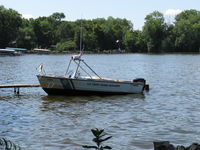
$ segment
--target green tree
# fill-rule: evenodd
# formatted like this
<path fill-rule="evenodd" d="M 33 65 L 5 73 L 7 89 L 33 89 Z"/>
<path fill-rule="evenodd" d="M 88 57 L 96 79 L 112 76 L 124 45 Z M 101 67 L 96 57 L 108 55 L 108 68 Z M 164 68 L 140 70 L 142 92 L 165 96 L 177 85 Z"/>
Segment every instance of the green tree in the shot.
<path fill-rule="evenodd" d="M 108 50 L 117 49 L 118 47 L 118 45 L 116 43 L 117 40 L 123 41 L 122 40 L 124 37 L 127 31 L 132 31 L 133 27 L 132 23 L 129 21 L 125 19 L 116 18 L 110 17 L 108 17 L 107 20 L 102 20 L 104 19 L 98 20 L 102 22 L 99 24 L 95 24 L 94 30 L 95 34 L 98 44 L 97 44 L 100 49 L 105 50 L 103 49 Z M 120 46 L 122 48 L 124 48 L 124 45 L 122 41 Z M 96 19 L 95 21 L 97 21 Z"/>
<path fill-rule="evenodd" d="M 127 31 L 124 36 L 123 38 L 123 42 L 125 46 L 125 49 L 131 52 L 144 52 L 145 48 L 146 50 L 144 39 L 143 41 L 142 32 L 143 31 L 137 30 L 133 31 Z"/>
<path fill-rule="evenodd" d="M 29 20 L 25 19 L 23 19 L 23 23 L 21 24 L 24 24 L 20 27 L 19 32 L 17 38 L 16 45 L 17 47 L 21 47 L 29 49 L 29 50 L 35 47 L 36 43 L 36 40 L 35 33 L 32 26 L 31 21 L 32 23 L 33 19 Z"/>
<path fill-rule="evenodd" d="M 63 13 L 62 13 L 57 12 L 53 13 L 50 17 L 58 21 L 60 21 L 65 18 L 65 14 Z"/>
<path fill-rule="evenodd" d="M 77 20 L 76 23 L 77 26 L 76 27 L 74 38 L 74 40 L 76 43 L 77 48 L 80 48 L 80 40 L 82 40 L 81 43 L 82 43 L 81 45 L 82 49 L 88 50 L 91 51 L 96 49 L 97 45 L 96 37 L 94 28 L 95 26 L 93 21 L 91 20 Z M 79 38 L 82 37 L 82 39 Z"/>
<path fill-rule="evenodd" d="M 71 40 L 67 40 L 69 41 L 63 41 L 56 44 L 56 49 L 61 51 L 68 50 L 74 50 L 75 46 L 75 42 Z"/>
<path fill-rule="evenodd" d="M 175 21 L 174 33 L 176 36 L 175 42 L 175 46 L 178 51 L 191 52 L 198 52 L 200 47 L 200 21 L 199 23 L 200 17 L 200 11 L 195 10 L 191 9 L 193 10 L 188 10 L 184 11 L 176 16 Z"/>
<path fill-rule="evenodd" d="M 96 48 L 95 46 L 96 50 L 105 50 L 106 48 L 106 42 L 107 44 L 105 33 L 104 33 L 102 25 L 99 25 L 98 23 L 94 25 L 94 33 L 96 37 Z"/>
<path fill-rule="evenodd" d="M 146 16 L 145 21 L 145 23 L 143 27 L 143 32 L 146 42 L 148 50 L 148 52 L 159 52 L 161 51 L 161 47 L 162 41 L 164 37 L 165 30 L 166 24 L 165 25 L 163 14 L 157 11 L 155 11 Z"/>
<path fill-rule="evenodd" d="M 94 30 L 94 25 L 92 20 L 88 20 L 86 24 L 84 24 L 83 33 L 83 48 L 85 48 L 87 50 L 91 50 L 91 51 L 95 49 L 96 49 L 97 45 L 96 36 Z"/>
<path fill-rule="evenodd" d="M 19 29 L 22 24 L 22 19 L 20 14 L 16 11 L 11 9 L 7 9 L 3 6 L 0 6 L 0 47 L 4 48 L 5 47 L 12 43 L 12 41 L 15 41 L 17 37 L 17 35 L 19 31 Z"/>
<path fill-rule="evenodd" d="M 104 40 L 105 44 L 104 49 L 105 49 L 109 50 L 108 49 L 112 50 L 113 49 L 117 49 L 116 40 L 120 40 L 121 42 L 122 38 L 122 35 L 119 33 L 117 33 L 117 30 L 121 30 L 122 29 L 118 24 L 117 26 L 118 22 L 112 17 L 108 17 L 107 21 L 106 22 L 103 26 L 103 30 L 105 37 L 105 42 Z"/>
<path fill-rule="evenodd" d="M 175 46 L 176 35 L 175 35 L 173 31 L 174 29 L 174 25 L 172 24 L 170 24 L 166 26 L 165 35 L 165 36 L 162 41 L 162 46 L 161 48 L 163 52 L 174 52 L 176 51 Z"/>
<path fill-rule="evenodd" d="M 56 37 L 58 41 L 65 40 L 69 40 L 67 39 L 73 40 L 74 38 L 75 31 L 76 27 L 75 23 L 66 21 L 63 21 L 57 28 L 56 33 Z"/>
<path fill-rule="evenodd" d="M 54 45 L 54 46 L 59 42 L 62 40 L 62 36 L 61 38 L 59 34 L 60 32 L 61 34 L 63 27 L 60 25 L 64 22 L 60 20 L 66 17 L 65 16 L 64 13 L 54 13 L 48 17 L 40 17 L 34 20 L 33 24 L 33 28 L 36 36 L 37 41 L 37 45 L 42 48 L 48 48 Z"/>
<path fill-rule="evenodd" d="M 55 37 L 53 28 L 47 17 L 39 17 L 39 18 L 34 20 L 33 24 L 33 28 L 36 36 L 38 46 L 42 48 L 48 48 L 53 44 L 54 38 Z"/>

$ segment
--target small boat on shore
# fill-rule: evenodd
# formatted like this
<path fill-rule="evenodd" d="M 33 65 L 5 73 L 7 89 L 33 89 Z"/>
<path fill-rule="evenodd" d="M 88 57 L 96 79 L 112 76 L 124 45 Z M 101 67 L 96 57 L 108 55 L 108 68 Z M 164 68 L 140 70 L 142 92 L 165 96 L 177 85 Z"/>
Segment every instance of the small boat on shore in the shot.
<path fill-rule="evenodd" d="M 0 56 L 17 56 L 21 54 L 15 51 L 16 50 L 8 49 L 0 49 Z"/>
<path fill-rule="evenodd" d="M 146 83 L 145 79 L 141 78 L 132 80 L 132 81 L 119 80 L 104 78 L 100 77 L 85 61 L 81 58 L 82 54 L 80 54 L 71 57 L 66 73 L 66 75 L 61 76 L 51 75 L 41 74 L 37 75 L 37 77 L 43 90 L 50 95 L 107 95 L 136 94 L 143 93 Z M 72 62 L 74 62 L 76 65 L 75 71 L 71 75 L 69 69 Z M 79 71 L 83 71 L 88 76 L 82 76 Z M 90 71 L 90 74 L 87 70 L 83 67 L 87 67 L 88 68 L 86 69 Z M 42 65 L 40 68 L 42 72 Z"/>
<path fill-rule="evenodd" d="M 33 49 L 34 52 L 38 54 L 50 54 L 51 51 L 48 49 L 42 49 L 37 48 Z"/>

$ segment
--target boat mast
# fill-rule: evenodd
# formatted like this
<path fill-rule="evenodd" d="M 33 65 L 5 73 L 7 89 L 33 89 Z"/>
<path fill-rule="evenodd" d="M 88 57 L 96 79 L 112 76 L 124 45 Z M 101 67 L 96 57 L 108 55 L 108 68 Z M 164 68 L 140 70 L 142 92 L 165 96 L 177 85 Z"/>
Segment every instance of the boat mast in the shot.
<path fill-rule="evenodd" d="M 81 21 L 80 34 L 80 55 L 79 53 L 80 57 L 81 57 L 82 53 L 82 19 Z M 75 77 L 76 77 L 78 70 L 80 66 L 81 58 L 79 58 L 78 60 L 78 64 L 75 72 Z"/>
<path fill-rule="evenodd" d="M 81 19 L 81 23 L 80 34 L 80 54 L 82 51 L 82 21 Z"/>

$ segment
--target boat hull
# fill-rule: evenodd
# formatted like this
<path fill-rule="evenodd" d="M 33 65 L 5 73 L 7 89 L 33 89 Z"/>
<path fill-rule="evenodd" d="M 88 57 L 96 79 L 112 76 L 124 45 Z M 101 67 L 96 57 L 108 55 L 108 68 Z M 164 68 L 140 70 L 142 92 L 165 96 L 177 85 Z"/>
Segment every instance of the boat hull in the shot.
<path fill-rule="evenodd" d="M 135 82 L 123 81 L 110 80 L 94 79 L 80 79 L 78 78 L 76 79 L 64 77 L 59 77 L 39 75 L 37 76 L 41 86 L 46 93 L 50 95 L 107 95 L 136 94 L 144 92 L 145 82 L 144 80 Z"/>
<path fill-rule="evenodd" d="M 49 95 L 60 95 L 73 96 L 84 95 L 82 96 L 96 95 L 100 95 L 98 96 L 105 95 L 119 95 L 130 94 L 134 94 L 132 93 L 116 92 L 112 92 L 96 91 L 88 91 L 74 90 L 58 89 L 43 88 L 44 91 Z"/>

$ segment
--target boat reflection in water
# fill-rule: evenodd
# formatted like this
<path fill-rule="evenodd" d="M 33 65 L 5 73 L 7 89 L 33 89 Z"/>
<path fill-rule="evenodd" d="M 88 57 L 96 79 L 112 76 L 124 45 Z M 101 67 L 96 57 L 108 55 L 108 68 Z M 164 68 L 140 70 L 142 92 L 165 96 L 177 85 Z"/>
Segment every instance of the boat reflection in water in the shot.
<path fill-rule="evenodd" d="M 80 55 L 75 55 L 71 57 L 67 70 L 65 75 L 62 76 L 52 75 L 41 74 L 37 75 L 37 77 L 43 90 L 50 95 L 109 95 L 128 94 L 136 94 L 143 93 L 143 92 L 145 88 L 145 80 L 142 78 L 132 80 L 134 81 L 117 80 L 105 78 L 100 77 L 81 57 L 82 53 L 78 54 Z M 69 69 L 72 62 L 76 64 L 76 66 L 75 70 L 73 74 L 69 74 Z M 86 75 L 87 76 L 82 76 L 79 71 L 83 71 Z M 40 70 L 42 71 L 42 66 L 40 66 Z"/>

